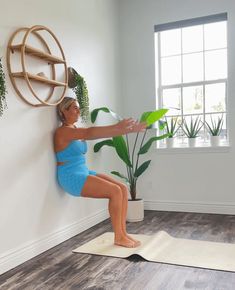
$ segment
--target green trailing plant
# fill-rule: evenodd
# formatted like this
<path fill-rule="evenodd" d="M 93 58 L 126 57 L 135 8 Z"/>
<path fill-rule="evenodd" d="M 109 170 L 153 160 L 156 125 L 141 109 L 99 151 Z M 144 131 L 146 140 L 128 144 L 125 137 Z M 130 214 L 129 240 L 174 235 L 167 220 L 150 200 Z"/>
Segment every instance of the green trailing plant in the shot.
<path fill-rule="evenodd" d="M 113 148 L 116 152 L 119 157 L 124 163 L 126 167 L 126 175 L 122 173 L 115 171 L 110 172 L 117 177 L 124 179 L 128 186 L 132 200 L 136 200 L 136 194 L 137 196 L 136 188 L 138 179 L 145 171 L 149 167 L 151 160 L 144 161 L 141 165 L 139 165 L 140 157 L 148 152 L 153 142 L 167 138 L 169 134 L 165 134 L 158 136 L 152 137 L 145 141 L 146 136 L 148 131 L 154 123 L 158 121 L 165 115 L 168 110 L 166 109 L 162 109 L 155 111 L 145 112 L 141 115 L 140 122 L 147 122 L 147 127 L 144 132 L 132 133 L 136 134 L 134 143 L 131 148 L 127 133 L 124 138 L 123 136 L 116 136 L 111 139 L 107 139 L 102 141 L 95 144 L 94 148 L 94 152 L 98 152 L 103 146 L 108 146 Z M 106 107 L 102 107 L 96 109 L 91 112 L 91 122 L 94 123 L 96 119 L 99 112 L 102 111 L 110 114 L 119 121 L 123 119 L 111 110 Z M 164 127 L 161 122 L 160 127 L 161 131 Z"/>
<path fill-rule="evenodd" d="M 184 119 L 181 127 L 185 135 L 189 138 L 194 138 L 198 137 L 198 134 L 200 130 L 204 124 L 203 124 L 198 116 L 194 121 L 192 117 L 191 118 L 190 124 L 187 123 L 185 119 Z"/>
<path fill-rule="evenodd" d="M 217 120 L 213 120 L 211 115 L 211 126 L 206 120 L 205 123 L 206 127 L 211 136 L 219 136 L 221 132 L 223 124 L 223 114 L 220 118 L 219 116 Z"/>
<path fill-rule="evenodd" d="M 2 65 L 1 61 L 1 57 L 0 60 L 0 118 L 3 114 L 5 108 L 6 110 L 7 106 L 6 97 L 7 92 L 5 82 L 5 76 Z"/>
<path fill-rule="evenodd" d="M 87 122 L 89 118 L 89 99 L 87 86 L 85 81 L 83 77 L 76 73 L 75 76 L 75 82 L 76 86 L 72 88 L 76 96 L 76 98 L 79 104 L 82 121 L 83 122 Z"/>
<path fill-rule="evenodd" d="M 166 117 L 165 118 L 165 123 L 166 133 L 167 133 L 169 137 L 167 138 L 173 138 L 176 134 L 180 127 L 178 124 L 178 116 L 174 117 L 172 117 L 171 116 L 170 121 L 169 123 Z"/>

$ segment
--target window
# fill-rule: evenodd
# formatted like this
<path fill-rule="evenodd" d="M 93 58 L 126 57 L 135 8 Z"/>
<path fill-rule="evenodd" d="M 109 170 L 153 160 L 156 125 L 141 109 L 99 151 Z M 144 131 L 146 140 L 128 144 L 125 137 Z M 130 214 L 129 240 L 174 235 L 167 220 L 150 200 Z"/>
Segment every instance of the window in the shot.
<path fill-rule="evenodd" d="M 177 117 L 178 123 L 186 122 L 198 118 L 203 125 L 199 133 L 198 142 L 199 146 L 209 146 L 209 134 L 205 122 L 209 123 L 222 116 L 223 118 L 223 125 L 221 133 L 221 138 L 226 144 L 227 140 L 227 77 L 227 13 L 214 15 L 170 23 L 155 25 L 155 60 L 156 82 L 156 91 L 158 107 L 168 108 L 169 110 L 166 116 L 167 120 Z M 178 147 L 182 147 L 186 142 L 186 138 L 181 127 L 177 132 L 176 136 Z M 164 140 L 159 146 L 164 147 Z"/>

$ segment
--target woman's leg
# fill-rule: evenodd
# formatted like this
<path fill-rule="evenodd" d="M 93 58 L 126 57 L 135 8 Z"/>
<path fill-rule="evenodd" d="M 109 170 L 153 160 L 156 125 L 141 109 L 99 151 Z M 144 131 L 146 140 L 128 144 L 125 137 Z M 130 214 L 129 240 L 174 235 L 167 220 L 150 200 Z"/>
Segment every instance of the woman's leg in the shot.
<path fill-rule="evenodd" d="M 126 185 L 111 177 L 105 174 L 100 174 L 100 172 L 97 176 L 108 181 L 117 185 L 120 187 L 123 193 L 123 197 L 122 214 L 122 228 L 124 232 L 128 237 L 130 239 L 135 242 L 135 245 L 138 246 L 140 245 L 140 241 L 138 241 L 134 239 L 129 235 L 127 234 L 126 229 L 126 221 L 128 202 L 128 189 Z"/>
<path fill-rule="evenodd" d="M 126 247 L 134 247 L 136 246 L 134 242 L 127 238 L 123 231 L 122 226 L 122 202 L 123 198 L 121 188 L 117 185 L 101 178 L 96 176 L 89 175 L 85 183 L 80 196 L 86 197 L 101 198 L 109 198 L 109 211 L 114 232 L 115 236 L 114 241 L 115 244 Z"/>

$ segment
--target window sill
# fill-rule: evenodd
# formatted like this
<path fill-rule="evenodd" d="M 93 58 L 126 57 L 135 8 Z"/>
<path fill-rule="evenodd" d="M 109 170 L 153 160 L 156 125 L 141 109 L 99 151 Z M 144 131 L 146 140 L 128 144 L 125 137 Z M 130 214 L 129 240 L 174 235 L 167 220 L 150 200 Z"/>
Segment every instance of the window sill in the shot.
<path fill-rule="evenodd" d="M 204 143 L 206 144 L 200 144 L 195 147 L 188 147 L 188 145 L 184 144 L 173 147 L 174 148 L 160 147 L 156 148 L 158 154 L 182 154 L 201 153 L 226 153 L 230 152 L 230 145 L 227 143 L 223 143 L 223 144 L 219 146 L 213 147 L 208 144 Z"/>

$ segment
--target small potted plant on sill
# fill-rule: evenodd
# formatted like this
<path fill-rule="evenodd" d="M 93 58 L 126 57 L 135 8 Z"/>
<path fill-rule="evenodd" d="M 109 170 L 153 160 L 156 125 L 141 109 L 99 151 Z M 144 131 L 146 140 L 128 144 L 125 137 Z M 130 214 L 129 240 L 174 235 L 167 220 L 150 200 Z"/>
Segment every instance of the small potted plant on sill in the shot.
<path fill-rule="evenodd" d="M 184 133 L 188 138 L 188 143 L 189 147 L 195 147 L 196 143 L 196 137 L 198 137 L 198 133 L 199 133 L 204 124 L 200 124 L 201 122 L 201 120 L 199 116 L 194 120 L 191 116 L 191 120 L 189 125 L 184 118 L 182 125 L 183 126 L 181 126 Z"/>
<path fill-rule="evenodd" d="M 211 124 L 209 124 L 206 120 L 205 123 L 206 127 L 210 135 L 210 138 L 211 146 L 219 146 L 220 144 L 220 136 L 223 124 L 223 114 L 220 118 L 219 116 L 217 120 L 213 120 L 211 115 Z"/>
<path fill-rule="evenodd" d="M 178 123 L 178 116 L 174 117 L 172 117 L 170 118 L 170 122 L 168 122 L 166 116 L 165 119 L 165 123 L 166 133 L 168 134 L 168 138 L 166 138 L 166 146 L 167 148 L 171 148 L 174 147 L 174 137 L 179 129 L 180 127 Z"/>
<path fill-rule="evenodd" d="M 149 138 L 147 142 L 145 142 L 145 138 L 147 133 L 152 127 L 153 124 L 161 119 L 165 115 L 168 110 L 166 109 L 160 109 L 160 110 L 148 112 L 145 112 L 141 115 L 140 122 L 147 122 L 148 127 L 147 127 L 144 132 L 133 133 L 136 134 L 134 143 L 131 148 L 127 133 L 124 138 L 123 136 L 116 136 L 111 139 L 107 139 L 102 141 L 95 144 L 94 148 L 94 152 L 98 152 L 104 145 L 114 148 L 118 156 L 124 163 L 126 167 L 127 173 L 126 175 L 122 173 L 115 171 L 110 172 L 122 179 L 128 184 L 131 199 L 128 200 L 128 204 L 127 221 L 131 222 L 142 221 L 144 218 L 144 206 L 143 199 L 137 197 L 137 180 L 145 171 L 149 167 L 151 160 L 144 161 L 141 165 L 139 165 L 140 157 L 144 154 L 148 152 L 153 142 L 167 138 L 169 134 L 165 134 Z M 99 111 L 103 111 L 112 115 L 116 119 L 120 121 L 122 118 L 112 111 L 106 107 L 94 109 L 91 113 L 91 122 L 94 123 L 96 119 L 97 115 Z M 165 129 L 161 122 L 160 127 L 161 130 Z M 137 142 L 140 136 L 142 139 Z"/>

